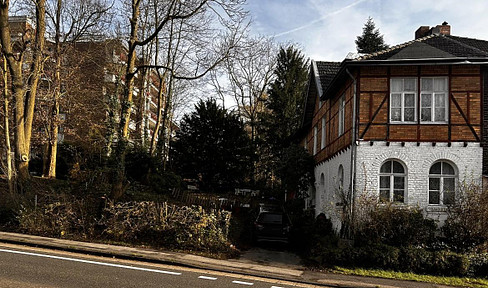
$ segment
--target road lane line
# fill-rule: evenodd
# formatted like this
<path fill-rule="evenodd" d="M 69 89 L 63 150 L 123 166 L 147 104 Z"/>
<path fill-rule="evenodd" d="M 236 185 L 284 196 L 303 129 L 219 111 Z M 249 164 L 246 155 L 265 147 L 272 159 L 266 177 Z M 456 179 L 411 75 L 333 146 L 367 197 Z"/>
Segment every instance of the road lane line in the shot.
<path fill-rule="evenodd" d="M 276 286 L 271 286 L 271 288 L 282 288 L 284 287 Z"/>
<path fill-rule="evenodd" d="M 200 279 L 209 280 L 217 280 L 217 278 L 216 277 L 202 276 L 197 277 Z"/>
<path fill-rule="evenodd" d="M 136 267 L 118 264 L 109 263 L 94 261 L 80 259 L 65 257 L 50 255 L 27 252 L 12 250 L 0 249 L 0 252 L 33 256 L 62 260 L 82 263 L 99 265 L 104 266 L 134 270 L 141 271 L 159 273 L 163 274 L 176 275 L 180 275 L 183 273 L 178 272 L 174 272 L 155 269 L 144 268 L 140 267 Z"/>
<path fill-rule="evenodd" d="M 255 283 L 248 282 L 238 281 L 237 281 L 232 281 L 232 283 L 251 286 Z"/>

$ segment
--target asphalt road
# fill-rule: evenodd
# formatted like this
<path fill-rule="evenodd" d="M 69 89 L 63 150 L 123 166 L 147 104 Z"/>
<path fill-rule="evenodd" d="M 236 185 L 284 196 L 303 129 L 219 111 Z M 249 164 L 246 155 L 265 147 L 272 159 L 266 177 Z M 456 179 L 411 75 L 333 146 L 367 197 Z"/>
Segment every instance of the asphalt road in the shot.
<path fill-rule="evenodd" d="M 194 288 L 207 287 L 222 287 L 229 288 L 249 287 L 272 288 L 300 286 L 301 287 L 312 287 L 308 285 L 250 276 L 165 265 L 140 262 L 128 260 L 121 260 L 64 252 L 33 248 L 7 244 L 0 244 L 0 287 L 73 287 L 77 288 L 86 287 L 118 287 L 190 287 Z"/>

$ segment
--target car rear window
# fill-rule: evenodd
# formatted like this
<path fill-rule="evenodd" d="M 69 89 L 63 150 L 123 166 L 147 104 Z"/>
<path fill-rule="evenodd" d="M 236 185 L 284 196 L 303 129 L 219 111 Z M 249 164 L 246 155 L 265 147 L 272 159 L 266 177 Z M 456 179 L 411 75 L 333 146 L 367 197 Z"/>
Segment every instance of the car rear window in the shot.
<path fill-rule="evenodd" d="M 270 213 L 263 213 L 259 215 L 258 222 L 263 223 L 278 224 L 282 224 L 283 219 L 283 215 L 282 214 Z"/>

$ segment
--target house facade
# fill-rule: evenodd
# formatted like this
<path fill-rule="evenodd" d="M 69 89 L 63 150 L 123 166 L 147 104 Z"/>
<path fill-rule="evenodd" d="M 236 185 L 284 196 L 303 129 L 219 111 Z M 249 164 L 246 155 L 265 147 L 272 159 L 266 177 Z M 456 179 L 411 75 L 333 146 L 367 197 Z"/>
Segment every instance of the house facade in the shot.
<path fill-rule="evenodd" d="M 479 183 L 487 169 L 483 165 L 483 157 L 487 155 L 483 150 L 486 135 L 483 131 L 483 99 L 488 99 L 488 41 L 454 36 L 450 35 L 450 26 L 444 23 L 432 28 L 423 25 L 417 31 L 415 40 L 369 55 L 355 55 L 341 62 L 312 62 L 312 66 L 303 125 L 306 134 L 302 141 L 304 147 L 315 157 L 315 182 L 308 205 L 314 207 L 316 214 L 323 213 L 332 220 L 336 229 L 340 229 L 344 203 L 355 203 L 363 196 L 372 197 L 383 203 L 393 203 L 400 206 L 419 206 L 426 216 L 442 222 L 447 216 L 447 207 L 455 202 L 465 183 Z"/>

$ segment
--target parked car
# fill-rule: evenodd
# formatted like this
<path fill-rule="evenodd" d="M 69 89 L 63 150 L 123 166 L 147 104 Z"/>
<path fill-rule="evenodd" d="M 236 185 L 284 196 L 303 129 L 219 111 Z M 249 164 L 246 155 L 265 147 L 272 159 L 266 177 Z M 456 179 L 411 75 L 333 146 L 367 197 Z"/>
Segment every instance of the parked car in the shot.
<path fill-rule="evenodd" d="M 292 225 L 290 220 L 288 216 L 285 212 L 279 211 L 264 211 L 260 212 L 254 224 L 254 232 L 253 236 L 255 241 L 259 242 L 264 241 L 273 241 L 278 242 L 289 243 L 290 237 L 290 233 Z"/>

